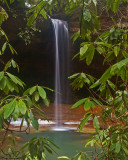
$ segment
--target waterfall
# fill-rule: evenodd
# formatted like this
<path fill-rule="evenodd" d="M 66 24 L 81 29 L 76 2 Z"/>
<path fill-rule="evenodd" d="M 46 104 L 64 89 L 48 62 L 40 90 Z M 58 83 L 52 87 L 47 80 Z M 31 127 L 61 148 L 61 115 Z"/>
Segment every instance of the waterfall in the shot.
<path fill-rule="evenodd" d="M 69 70 L 69 39 L 68 26 L 66 21 L 62 21 L 57 19 L 52 19 L 53 29 L 54 27 L 55 43 L 55 102 L 54 100 L 55 108 L 55 117 L 56 127 L 61 126 L 62 126 L 61 122 L 62 118 L 62 112 L 61 107 L 62 109 L 62 104 L 66 104 L 68 103 L 69 93 L 68 79 L 69 73 L 68 74 Z"/>

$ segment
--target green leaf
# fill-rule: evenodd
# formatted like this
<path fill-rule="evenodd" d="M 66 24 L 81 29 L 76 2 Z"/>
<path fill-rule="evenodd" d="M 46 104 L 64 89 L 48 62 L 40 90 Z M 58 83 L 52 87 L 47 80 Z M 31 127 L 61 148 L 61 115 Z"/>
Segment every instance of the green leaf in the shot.
<path fill-rule="evenodd" d="M 128 150 L 126 146 L 122 145 L 122 147 L 124 151 L 126 154 L 127 156 L 128 154 Z"/>
<path fill-rule="evenodd" d="M 120 47 L 119 46 L 115 46 L 114 49 L 115 56 L 117 57 L 119 53 L 120 49 Z"/>
<path fill-rule="evenodd" d="M 12 84 L 11 80 L 7 78 L 6 81 L 6 87 L 7 87 L 9 91 L 13 92 L 14 90 L 13 84 Z"/>
<path fill-rule="evenodd" d="M 118 153 L 120 152 L 121 146 L 120 142 L 118 141 L 116 144 L 115 148 L 115 152 Z"/>
<path fill-rule="evenodd" d="M 125 81 L 126 75 L 126 71 L 123 67 L 120 72 L 121 79 L 124 81 Z"/>
<path fill-rule="evenodd" d="M 39 128 L 38 120 L 36 119 L 32 119 L 32 125 L 37 131 Z"/>
<path fill-rule="evenodd" d="M 56 91 L 52 89 L 44 86 L 42 86 L 43 88 L 53 92 Z"/>
<path fill-rule="evenodd" d="M 70 14 L 74 12 L 75 10 L 76 12 L 76 9 L 80 6 L 76 6 L 74 7 L 73 7 L 69 9 L 64 13 L 69 14 Z"/>
<path fill-rule="evenodd" d="M 4 111 L 4 107 L 2 108 L 0 108 L 0 118 L 1 116 L 2 115 Z"/>
<path fill-rule="evenodd" d="M 9 60 L 6 64 L 4 68 L 4 72 L 5 71 L 10 67 L 11 67 L 11 63 L 13 67 L 16 68 L 16 66 L 19 72 L 19 67 L 13 59 L 11 60 Z"/>
<path fill-rule="evenodd" d="M 2 47 L 2 52 L 4 52 L 6 48 L 7 44 L 7 42 L 5 42 Z"/>
<path fill-rule="evenodd" d="M 79 53 L 75 54 L 72 59 L 73 60 L 78 56 L 80 55 L 80 51 Z"/>
<path fill-rule="evenodd" d="M 86 34 L 87 32 L 86 33 L 86 28 L 84 23 L 82 19 L 82 24 L 80 30 L 80 37 L 81 35 L 82 39 L 85 39 Z"/>
<path fill-rule="evenodd" d="M 38 148 L 37 142 L 33 143 L 35 142 L 31 143 L 30 142 L 29 147 L 30 154 L 33 160 L 36 155 L 37 157 L 38 152 L 37 154 L 37 146 Z"/>
<path fill-rule="evenodd" d="M 91 116 L 91 115 L 90 113 L 87 117 L 82 120 L 79 126 L 80 131 L 82 128 L 87 122 Z"/>
<path fill-rule="evenodd" d="M 48 141 L 49 142 L 55 147 L 59 149 L 60 149 L 60 147 L 54 143 L 53 144 L 53 140 L 52 142 L 49 138 Z"/>
<path fill-rule="evenodd" d="M 34 106 L 33 105 L 31 100 L 28 96 L 27 98 L 27 102 L 30 107 Z"/>
<path fill-rule="evenodd" d="M 21 113 L 21 114 L 25 115 L 25 114 L 27 110 L 26 104 L 21 100 L 19 100 L 18 105 L 19 109 Z"/>
<path fill-rule="evenodd" d="M 13 68 L 16 68 L 17 67 L 16 62 L 12 59 L 11 63 L 12 63 Z"/>
<path fill-rule="evenodd" d="M 105 32 L 101 34 L 98 38 L 103 41 L 105 40 L 103 39 L 107 39 L 110 34 L 110 32 L 109 31 L 105 31 Z"/>
<path fill-rule="evenodd" d="M 83 14 L 83 17 L 85 21 L 90 22 L 90 21 L 92 17 L 90 11 L 87 9 L 86 9 Z"/>
<path fill-rule="evenodd" d="M 73 74 L 74 75 L 67 77 L 70 79 L 72 79 L 78 76 L 80 73 L 77 73 Z"/>
<path fill-rule="evenodd" d="M 29 18 L 27 22 L 27 25 L 30 26 L 31 26 L 31 25 L 33 22 L 35 18 L 35 15 L 33 13 Z"/>
<path fill-rule="evenodd" d="M 40 12 L 41 15 L 46 19 L 47 19 L 47 17 L 46 13 L 44 9 L 43 8 Z"/>
<path fill-rule="evenodd" d="M 99 80 L 101 82 L 103 82 L 104 80 L 104 82 L 108 80 L 112 75 L 110 74 L 111 70 L 111 67 L 109 67 L 104 73 Z"/>
<path fill-rule="evenodd" d="M 95 51 L 95 47 L 92 45 L 90 45 L 86 53 L 86 61 L 87 65 L 90 65 L 93 59 Z"/>
<path fill-rule="evenodd" d="M 49 106 L 50 103 L 48 99 L 46 98 L 44 99 L 43 100 L 44 104 L 47 106 Z"/>
<path fill-rule="evenodd" d="M 45 149 L 46 149 L 48 153 L 52 154 L 52 150 L 46 146 L 45 145 Z"/>
<path fill-rule="evenodd" d="M 46 93 L 44 89 L 42 87 L 38 86 L 39 95 L 40 95 L 42 99 L 45 99 L 46 97 Z"/>
<path fill-rule="evenodd" d="M 22 87 L 24 87 L 24 82 L 23 82 L 17 77 L 7 72 L 6 71 L 7 74 L 15 84 L 18 84 Z"/>
<path fill-rule="evenodd" d="M 19 117 L 19 115 L 20 111 L 19 113 L 18 103 L 16 103 L 16 104 L 13 115 L 13 120 L 16 121 Z"/>
<path fill-rule="evenodd" d="M 89 79 L 91 82 L 92 83 L 94 83 L 94 79 L 96 79 L 90 75 L 86 74 L 86 75 Z"/>
<path fill-rule="evenodd" d="M 112 61 L 115 57 L 115 55 L 113 51 L 111 51 L 107 53 L 103 63 L 107 60 Z"/>
<path fill-rule="evenodd" d="M 18 54 L 16 50 L 8 43 L 8 45 L 12 54 L 15 54 L 13 53 Z"/>
<path fill-rule="evenodd" d="M 122 53 L 122 55 L 125 57 L 123 58 L 128 58 L 128 53 L 127 52 L 123 50 Z"/>
<path fill-rule="evenodd" d="M 4 68 L 4 72 L 5 71 L 10 67 L 11 67 L 11 61 L 9 60 L 6 64 Z"/>
<path fill-rule="evenodd" d="M 115 87 L 114 83 L 113 83 L 109 80 L 107 80 L 108 85 L 114 90 L 115 90 Z"/>
<path fill-rule="evenodd" d="M 94 129 L 95 127 L 96 131 L 98 131 L 100 127 L 99 122 L 96 116 L 95 117 L 93 121 Z"/>
<path fill-rule="evenodd" d="M 31 95 L 35 92 L 37 87 L 35 86 L 29 89 L 29 94 Z"/>
<path fill-rule="evenodd" d="M 13 89 L 14 87 L 14 89 L 18 94 L 19 90 L 17 86 L 17 85 L 12 82 L 9 83 L 11 83 L 13 87 L 12 87 L 11 91 L 12 93 Z"/>
<path fill-rule="evenodd" d="M 114 0 L 114 2 L 112 2 L 112 10 L 115 14 L 117 12 L 121 2 L 121 0 Z"/>
<path fill-rule="evenodd" d="M 92 148 L 94 145 L 94 141 L 92 139 L 90 144 Z"/>
<path fill-rule="evenodd" d="M 23 94 L 23 95 L 27 95 L 29 92 L 31 88 L 28 88 Z"/>
<path fill-rule="evenodd" d="M 95 104 L 88 99 L 85 101 L 84 108 L 84 110 L 87 111 L 92 107 L 94 108 L 95 106 Z"/>
<path fill-rule="evenodd" d="M 83 104 L 84 104 L 84 103 L 86 99 L 85 97 L 84 99 L 82 99 L 78 101 L 74 104 L 73 103 L 72 109 L 78 107 Z"/>
<path fill-rule="evenodd" d="M 96 99 L 94 98 L 91 99 L 95 102 L 95 106 L 96 105 L 102 106 L 102 103 Z"/>
<path fill-rule="evenodd" d="M 11 4 L 16 0 L 10 0 L 10 4 Z"/>
<path fill-rule="evenodd" d="M 30 117 L 32 121 L 32 125 L 37 131 L 39 127 L 38 121 L 33 114 L 31 110 L 30 112 Z"/>
<path fill-rule="evenodd" d="M 47 117 L 42 113 L 41 114 L 41 110 L 35 109 L 35 111 L 45 119 L 48 121 L 49 121 Z M 36 106 L 35 105 L 35 107 L 36 107 Z M 37 108 L 38 108 L 38 107 L 37 106 Z"/>
<path fill-rule="evenodd" d="M 99 84 L 100 86 L 100 80 L 98 80 L 90 86 L 90 88 L 94 88 L 98 86 Z"/>
<path fill-rule="evenodd" d="M 81 154 L 78 158 L 78 160 L 83 160 L 81 158 Z"/>
<path fill-rule="evenodd" d="M 74 33 L 71 37 L 71 40 L 72 38 L 74 43 L 80 36 L 80 29 L 78 32 Z"/>
<path fill-rule="evenodd" d="M 10 103 L 6 104 L 4 112 L 4 119 L 6 119 L 11 115 L 14 110 L 16 103 L 16 99 L 13 99 Z"/>
<path fill-rule="evenodd" d="M 0 81 L 4 76 L 4 72 L 0 72 Z"/>
<path fill-rule="evenodd" d="M 86 52 L 88 49 L 88 45 L 84 45 L 84 46 L 80 48 L 80 56 L 83 56 Z"/>
<path fill-rule="evenodd" d="M 97 5 L 97 0 L 92 0 L 95 6 Z"/>
<path fill-rule="evenodd" d="M 111 144 L 110 151 L 113 151 L 115 149 L 116 145 L 116 144 L 115 142 L 112 146 Z"/>
<path fill-rule="evenodd" d="M 35 96 L 35 101 L 38 101 L 39 99 L 39 93 L 37 92 L 35 92 L 34 98 Z"/>
<path fill-rule="evenodd" d="M 104 53 L 104 49 L 100 46 L 99 45 L 96 49 L 99 53 L 100 54 Z"/>

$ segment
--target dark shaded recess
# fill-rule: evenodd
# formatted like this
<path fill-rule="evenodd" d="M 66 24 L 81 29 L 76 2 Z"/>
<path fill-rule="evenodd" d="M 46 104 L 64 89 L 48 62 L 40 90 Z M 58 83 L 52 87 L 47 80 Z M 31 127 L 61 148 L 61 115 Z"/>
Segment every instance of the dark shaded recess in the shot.
<path fill-rule="evenodd" d="M 27 46 L 24 47 L 22 53 L 23 51 L 22 55 L 21 52 L 18 57 L 17 56 L 17 61 L 20 66 L 21 70 L 20 73 L 21 78 L 26 82 L 27 86 L 28 87 L 37 84 L 47 86 L 50 88 L 54 89 L 54 62 L 52 61 L 54 56 L 54 43 L 52 40 L 52 33 L 48 32 L 45 36 L 43 35 L 42 37 L 46 37 L 45 40 L 45 42 L 37 42 L 33 40 L 31 44 Z M 39 36 L 41 37 L 41 35 Z M 22 51 L 18 51 L 20 52 Z"/>

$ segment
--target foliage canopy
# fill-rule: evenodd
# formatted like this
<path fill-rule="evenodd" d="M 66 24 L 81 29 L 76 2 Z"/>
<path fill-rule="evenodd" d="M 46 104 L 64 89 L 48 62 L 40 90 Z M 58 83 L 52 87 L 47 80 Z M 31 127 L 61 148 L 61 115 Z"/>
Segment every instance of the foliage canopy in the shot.
<path fill-rule="evenodd" d="M 16 0 L 24 7 L 29 5 L 28 14 L 29 16 L 26 24 L 30 27 L 35 21 L 40 14 L 45 19 L 46 19 L 53 14 L 62 10 L 69 15 L 74 14 L 76 10 L 80 11 L 79 19 L 80 25 L 80 30 L 72 36 L 73 41 L 79 38 L 82 39 L 79 53 L 74 56 L 75 59 L 79 57 L 80 61 L 85 61 L 88 66 L 93 62 L 94 54 L 99 54 L 104 57 L 103 65 L 107 63 L 108 68 L 99 79 L 94 78 L 93 76 L 85 73 L 76 73 L 68 78 L 74 80 L 71 84 L 74 90 L 78 90 L 84 86 L 90 91 L 90 97 L 84 97 L 73 105 L 72 108 L 76 108 L 83 104 L 86 113 L 80 125 L 80 131 L 90 117 L 93 119 L 93 124 L 97 134 L 85 145 L 91 145 L 92 147 L 99 146 L 101 150 L 100 155 L 98 152 L 94 158 L 95 159 L 109 160 L 120 159 L 127 159 L 128 151 L 128 90 L 127 86 L 128 80 L 128 47 L 127 28 L 122 28 L 123 20 L 128 18 L 124 15 L 117 20 L 112 17 L 113 25 L 104 32 L 101 29 L 102 25 L 100 22 L 100 13 L 104 11 L 107 14 L 112 13 L 120 16 L 121 7 L 124 7 L 127 11 L 128 0 L 71 0 L 39 0 Z M 9 67 L 17 68 L 19 70 L 18 64 L 11 58 L 0 73 L 0 89 L 2 92 L 0 104 L 0 130 L 5 129 L 5 135 L 6 137 L 11 120 L 17 120 L 18 116 L 22 118 L 21 128 L 24 120 L 26 120 L 29 128 L 30 122 L 34 128 L 39 129 L 38 121 L 33 113 L 33 109 L 45 118 L 45 114 L 41 113 L 38 103 L 40 97 L 47 106 L 49 104 L 44 87 L 37 85 L 28 89 L 19 97 L 19 91 L 22 92 L 25 84 L 16 76 L 8 72 L 7 71 Z M 53 143 L 46 139 L 33 138 L 30 142 L 23 147 L 28 147 L 29 153 L 19 152 L 14 152 L 13 147 L 9 148 L 8 154 L 4 154 L 3 146 L 4 140 L 1 143 L 1 148 L 0 157 L 7 156 L 5 159 L 10 158 L 12 159 L 16 157 L 20 159 L 45 159 L 44 150 L 46 150 L 51 153 L 51 148 L 48 143 Z M 2 23 L 7 20 L 10 9 L 10 5 L 16 2 L 15 0 L 1 0 L 0 13 L 0 36 L 5 39 L 0 52 L 0 56 L 4 54 L 8 46 L 12 54 L 18 54 L 9 42 L 9 40 L 6 34 L 2 28 Z M 81 152 L 72 158 L 64 157 L 58 157 L 61 159 L 71 159 L 73 160 L 90 159 L 86 153 Z M 96 106 L 100 106 L 102 110 L 98 117 L 90 111 Z M 36 150 L 33 151 L 36 145 Z M 100 126 L 102 122 L 103 127 Z"/>

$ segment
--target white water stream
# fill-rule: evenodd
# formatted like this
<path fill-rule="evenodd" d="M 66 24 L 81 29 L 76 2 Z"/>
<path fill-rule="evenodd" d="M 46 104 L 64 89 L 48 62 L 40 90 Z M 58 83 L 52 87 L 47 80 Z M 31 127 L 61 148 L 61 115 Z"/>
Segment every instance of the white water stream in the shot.
<path fill-rule="evenodd" d="M 58 127 L 62 126 L 61 122 L 62 114 L 62 109 L 61 111 L 62 105 L 61 106 L 62 102 L 64 104 L 68 103 L 69 93 L 68 81 L 69 71 L 69 37 L 68 26 L 66 21 L 62 21 L 57 19 L 52 19 L 53 27 L 54 27 L 55 41 L 55 99 L 54 103 L 55 105 L 55 117 L 56 127 Z"/>

